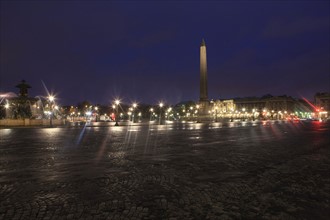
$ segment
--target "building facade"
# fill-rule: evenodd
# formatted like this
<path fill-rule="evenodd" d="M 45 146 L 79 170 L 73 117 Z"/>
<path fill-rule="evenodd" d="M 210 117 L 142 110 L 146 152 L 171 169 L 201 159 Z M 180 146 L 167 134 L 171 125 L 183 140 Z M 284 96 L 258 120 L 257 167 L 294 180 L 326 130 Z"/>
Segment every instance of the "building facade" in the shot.
<path fill-rule="evenodd" d="M 329 112 L 330 110 L 330 93 L 329 93 L 323 92 L 325 93 L 316 93 L 314 97 L 314 100 L 316 108 L 320 109 L 320 111 L 325 111 Z"/>
<path fill-rule="evenodd" d="M 297 117 L 302 118 L 313 118 L 313 109 L 306 101 L 302 100 L 297 100 L 289 96 L 275 96 L 267 95 L 262 97 L 256 97 L 238 98 L 226 100 L 211 100 L 210 108 L 209 113 L 211 115 L 216 119 L 222 118 L 251 119 L 281 119 Z"/>

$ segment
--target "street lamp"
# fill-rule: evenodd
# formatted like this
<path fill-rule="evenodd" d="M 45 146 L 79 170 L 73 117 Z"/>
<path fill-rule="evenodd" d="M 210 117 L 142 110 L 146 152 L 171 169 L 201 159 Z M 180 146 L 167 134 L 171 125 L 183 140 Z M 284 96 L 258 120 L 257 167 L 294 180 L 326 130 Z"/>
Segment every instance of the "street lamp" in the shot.
<path fill-rule="evenodd" d="M 215 122 L 217 122 L 217 113 L 218 107 L 216 105 L 215 110 Z"/>
<path fill-rule="evenodd" d="M 199 123 L 200 122 L 199 117 L 200 113 L 199 112 L 200 105 L 198 103 L 196 106 L 197 111 L 196 115 L 197 113 L 197 123 Z"/>
<path fill-rule="evenodd" d="M 50 120 L 50 126 L 53 126 L 53 120 L 52 122 L 53 112 L 53 103 L 55 99 L 56 98 L 52 95 L 49 95 L 48 97 L 50 108 L 49 114 Z"/>
<path fill-rule="evenodd" d="M 50 102 L 53 102 L 55 98 L 54 97 L 53 95 L 50 95 L 48 98 Z"/>
<path fill-rule="evenodd" d="M 152 113 L 150 113 L 150 117 L 149 121 L 151 121 L 155 118 L 153 118 L 154 114 L 154 109 L 152 108 L 151 107 L 149 111 Z"/>
<path fill-rule="evenodd" d="M 96 106 L 94 107 L 95 113 L 95 120 L 97 123 L 98 119 L 98 107 Z"/>
<path fill-rule="evenodd" d="M 133 114 L 132 115 L 133 119 L 132 120 L 134 124 L 136 122 L 135 111 L 136 107 L 137 109 L 137 103 L 134 103 L 132 104 L 133 108 L 132 112 Z"/>
<path fill-rule="evenodd" d="M 161 118 L 162 116 L 161 115 L 162 111 L 162 107 L 165 105 L 161 102 L 159 104 L 160 109 L 159 118 L 159 124 L 163 123 L 162 122 Z"/>
<path fill-rule="evenodd" d="M 116 110 L 115 122 L 115 126 L 119 126 L 118 121 L 118 107 L 120 103 L 120 100 L 118 99 L 115 100 L 115 105 L 113 105 L 113 109 L 115 106 Z"/>
<path fill-rule="evenodd" d="M 169 120 L 169 116 L 172 116 L 170 114 L 172 110 L 172 107 L 169 107 L 167 110 L 167 120 Z"/>
<path fill-rule="evenodd" d="M 245 113 L 246 109 L 244 108 L 242 109 L 243 113 L 243 121 L 245 121 L 245 115 L 246 117 Z"/>

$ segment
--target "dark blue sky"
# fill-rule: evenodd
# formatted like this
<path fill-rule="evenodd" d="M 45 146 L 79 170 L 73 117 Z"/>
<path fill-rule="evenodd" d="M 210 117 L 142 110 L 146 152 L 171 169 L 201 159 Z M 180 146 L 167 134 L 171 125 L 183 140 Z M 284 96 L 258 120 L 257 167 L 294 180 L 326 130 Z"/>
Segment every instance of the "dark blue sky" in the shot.
<path fill-rule="evenodd" d="M 199 100 L 199 48 L 202 37 L 206 40 L 208 61 L 209 97 L 217 99 L 252 96 L 261 96 L 268 93 L 275 95 L 287 94 L 296 97 L 304 96 L 311 99 L 316 92 L 330 92 L 330 1 L 163 1 L 119 1 L 73 1 L 1 1 L 0 31 L 1 35 L 1 64 L 0 92 L 17 92 L 15 85 L 24 78 L 32 87 L 30 96 L 47 95 L 41 83 L 42 79 L 50 91 L 56 93 L 61 104 L 73 104 L 85 100 L 95 103 L 108 104 L 117 96 L 127 103 L 134 101 L 156 103 L 160 100 L 173 104 L 183 100 Z"/>

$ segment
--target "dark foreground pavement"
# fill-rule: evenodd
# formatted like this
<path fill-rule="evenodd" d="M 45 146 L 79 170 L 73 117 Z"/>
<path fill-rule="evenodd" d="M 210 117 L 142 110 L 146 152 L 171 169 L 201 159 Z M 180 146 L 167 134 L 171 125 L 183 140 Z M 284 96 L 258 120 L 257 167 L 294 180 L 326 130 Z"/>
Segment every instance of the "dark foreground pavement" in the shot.
<path fill-rule="evenodd" d="M 51 128 L 28 128 L 0 129 L 0 219 L 330 219 L 330 124 L 315 122 L 277 122 L 255 123 L 243 123 L 140 125 L 115 127 L 97 123 L 89 127 L 82 126 Z"/>

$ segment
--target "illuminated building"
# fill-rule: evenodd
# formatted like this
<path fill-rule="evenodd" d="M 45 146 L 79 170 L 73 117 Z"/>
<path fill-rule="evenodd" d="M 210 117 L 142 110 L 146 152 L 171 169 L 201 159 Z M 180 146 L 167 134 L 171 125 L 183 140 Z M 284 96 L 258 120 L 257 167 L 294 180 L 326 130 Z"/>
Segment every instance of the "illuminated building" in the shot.
<path fill-rule="evenodd" d="M 330 93 L 325 93 L 326 92 L 322 93 L 316 93 L 314 97 L 315 106 L 320 109 L 320 110 L 329 112 L 330 110 Z"/>
<path fill-rule="evenodd" d="M 325 93 L 326 92 L 322 93 L 316 93 L 314 97 L 315 104 L 316 110 L 316 117 L 320 119 L 325 119 L 329 118 L 330 104 L 330 93 Z"/>

